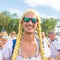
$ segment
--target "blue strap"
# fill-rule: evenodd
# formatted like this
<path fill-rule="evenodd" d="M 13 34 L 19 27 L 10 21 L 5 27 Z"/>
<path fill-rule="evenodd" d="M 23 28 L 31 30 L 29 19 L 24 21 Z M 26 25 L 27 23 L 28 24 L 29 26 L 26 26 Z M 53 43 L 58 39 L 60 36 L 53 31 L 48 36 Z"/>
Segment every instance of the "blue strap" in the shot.
<path fill-rule="evenodd" d="M 37 38 L 36 36 L 36 40 L 38 43 L 39 50 L 40 48 L 39 38 Z M 44 41 L 42 41 L 42 44 L 44 48 Z"/>
<path fill-rule="evenodd" d="M 36 36 L 36 40 L 38 44 L 39 49 L 40 47 L 39 40 Z"/>
<path fill-rule="evenodd" d="M 12 52 L 13 53 L 16 42 L 16 39 L 13 39 L 15 40 L 11 40 L 13 41 Z"/>

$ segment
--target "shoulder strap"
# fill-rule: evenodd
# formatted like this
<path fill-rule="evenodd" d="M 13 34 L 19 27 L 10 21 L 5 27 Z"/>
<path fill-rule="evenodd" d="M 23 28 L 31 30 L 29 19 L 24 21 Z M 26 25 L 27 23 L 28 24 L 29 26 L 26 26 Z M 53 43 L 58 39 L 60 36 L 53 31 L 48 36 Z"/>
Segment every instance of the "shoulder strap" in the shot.
<path fill-rule="evenodd" d="M 39 49 L 40 47 L 39 40 L 36 36 L 36 40 L 38 44 Z"/>
<path fill-rule="evenodd" d="M 16 42 L 16 39 L 13 39 L 15 40 L 11 40 L 13 41 L 12 52 L 13 53 Z"/>
<path fill-rule="evenodd" d="M 36 36 L 36 40 L 38 44 L 39 50 L 40 48 L 39 37 L 38 39 Z M 44 45 L 44 41 L 42 41 L 43 47 Z"/>

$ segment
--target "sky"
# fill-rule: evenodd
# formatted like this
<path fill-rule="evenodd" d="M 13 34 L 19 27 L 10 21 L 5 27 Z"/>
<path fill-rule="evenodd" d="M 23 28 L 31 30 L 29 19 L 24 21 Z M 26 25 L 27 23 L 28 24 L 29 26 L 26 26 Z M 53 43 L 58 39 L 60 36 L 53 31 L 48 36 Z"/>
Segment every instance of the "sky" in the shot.
<path fill-rule="evenodd" d="M 29 9 L 34 9 L 39 12 L 40 16 L 45 18 L 46 17 L 50 18 L 51 17 L 56 18 L 60 18 L 60 0 L 0 0 L 0 12 L 1 12 L 5 10 L 9 11 L 11 13 L 15 13 L 20 17 L 24 11 L 28 10 Z"/>

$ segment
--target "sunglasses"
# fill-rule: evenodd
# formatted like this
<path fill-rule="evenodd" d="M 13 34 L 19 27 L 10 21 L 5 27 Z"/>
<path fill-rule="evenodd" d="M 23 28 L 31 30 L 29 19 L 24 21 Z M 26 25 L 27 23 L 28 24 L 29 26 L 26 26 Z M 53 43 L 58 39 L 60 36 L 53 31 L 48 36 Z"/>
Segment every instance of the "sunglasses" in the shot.
<path fill-rule="evenodd" d="M 23 20 L 25 22 L 29 22 L 31 20 L 32 23 L 37 23 L 39 21 L 35 18 L 24 17 Z"/>

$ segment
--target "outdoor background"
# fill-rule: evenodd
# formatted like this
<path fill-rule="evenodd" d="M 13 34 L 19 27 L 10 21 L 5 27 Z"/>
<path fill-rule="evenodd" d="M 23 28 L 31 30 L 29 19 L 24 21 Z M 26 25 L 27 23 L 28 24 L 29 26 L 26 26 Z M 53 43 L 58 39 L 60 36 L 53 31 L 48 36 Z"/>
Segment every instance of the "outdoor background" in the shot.
<path fill-rule="evenodd" d="M 57 33 L 60 32 L 60 0 L 0 0 L 0 31 L 2 31 L 6 30 L 8 33 L 14 30 L 15 30 L 17 34 L 18 30 L 18 28 L 19 20 L 23 12 L 27 10 L 28 9 L 34 9 L 39 12 L 42 23 L 41 22 L 42 30 L 43 31 L 47 33 L 50 31 L 54 31 L 53 30 L 57 32 Z"/>

